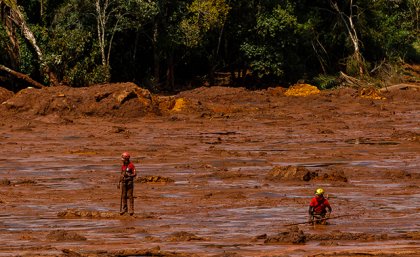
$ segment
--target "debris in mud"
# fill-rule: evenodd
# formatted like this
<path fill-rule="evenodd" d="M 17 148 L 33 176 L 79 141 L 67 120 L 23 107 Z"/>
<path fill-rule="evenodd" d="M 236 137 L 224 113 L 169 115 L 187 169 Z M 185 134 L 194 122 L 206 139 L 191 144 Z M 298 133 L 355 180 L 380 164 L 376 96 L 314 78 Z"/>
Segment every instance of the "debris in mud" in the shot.
<path fill-rule="evenodd" d="M 399 250 L 391 249 L 389 250 L 378 250 L 372 251 L 368 250 L 338 251 L 327 252 L 323 251 L 322 253 L 316 254 L 311 254 L 306 256 L 309 257 L 364 257 L 368 256 L 387 257 L 399 257 L 397 256 L 406 257 L 410 256 L 415 257 L 419 256 L 418 255 L 418 251 L 408 250 Z"/>
<path fill-rule="evenodd" d="M 102 257 L 106 256 L 110 257 L 115 256 L 121 257 L 136 256 L 140 256 L 171 257 L 199 257 L 194 254 L 188 254 L 173 252 L 165 251 L 161 250 L 159 246 L 149 249 L 130 249 L 111 251 L 100 250 L 83 254 L 85 253 L 80 253 L 72 249 L 63 249 L 62 251 L 65 257 Z"/>
<path fill-rule="evenodd" d="M 57 241 L 86 241 L 87 239 L 87 238 L 76 233 L 71 231 L 70 232 L 63 230 L 55 230 L 57 231 L 52 231 L 47 235 L 47 239 Z"/>
<path fill-rule="evenodd" d="M 21 179 L 23 180 L 19 180 L 14 183 L 15 185 L 22 184 L 36 184 L 37 182 L 33 180 L 29 179 Z"/>
<path fill-rule="evenodd" d="M 409 239 L 420 240 L 420 231 L 409 231 L 411 232 L 407 232 L 404 236 Z"/>
<path fill-rule="evenodd" d="M 271 87 L 267 89 L 267 93 L 274 96 L 284 95 L 284 94 L 287 90 L 286 88 L 282 87 L 278 86 L 280 87 Z"/>
<path fill-rule="evenodd" d="M 254 175 L 247 174 L 239 170 L 235 171 L 224 169 L 220 170 L 217 170 L 217 171 L 205 176 L 218 178 L 221 179 L 226 179 L 245 178 L 250 178 L 256 176 Z"/>
<path fill-rule="evenodd" d="M 400 139 L 408 141 L 420 142 L 420 133 L 418 133 L 410 131 L 402 131 L 396 130 L 394 129 L 391 136 L 394 138 Z"/>
<path fill-rule="evenodd" d="M 320 91 L 317 87 L 307 84 L 296 84 L 292 86 L 284 93 L 287 96 L 307 96 L 317 94 L 321 93 L 320 92 Z"/>
<path fill-rule="evenodd" d="M 341 170 L 328 170 L 324 172 L 320 172 L 321 174 L 317 177 L 315 177 L 315 180 L 330 181 L 348 182 L 348 180 L 343 171 Z"/>
<path fill-rule="evenodd" d="M 159 176 L 142 176 L 137 178 L 136 178 L 135 182 L 144 183 L 170 183 L 174 182 L 174 180 L 170 178 Z"/>
<path fill-rule="evenodd" d="M 306 242 L 307 241 L 307 237 L 306 236 L 302 230 L 300 230 L 298 226 L 292 226 L 286 231 L 281 232 L 279 233 L 275 236 L 271 236 L 267 237 L 264 242 L 265 244 L 282 243 L 302 244 Z"/>
<path fill-rule="evenodd" d="M 403 170 L 391 170 L 387 171 L 384 171 L 383 176 L 383 177 L 395 180 L 396 179 L 420 179 L 420 174 L 416 173 L 411 173 L 407 171 Z"/>
<path fill-rule="evenodd" d="M 364 232 L 358 233 L 345 232 L 337 231 L 333 231 L 333 232 L 326 234 L 307 234 L 306 236 L 308 240 L 321 241 L 336 240 L 343 241 L 348 240 L 359 241 L 357 240 L 364 241 L 374 241 L 385 240 L 389 239 L 387 234 L 376 234 L 362 233 Z"/>
<path fill-rule="evenodd" d="M 368 99 L 381 100 L 387 99 L 386 98 L 380 95 L 378 90 L 377 90 L 374 88 L 363 88 L 360 92 L 360 97 Z"/>
<path fill-rule="evenodd" d="M 82 210 L 69 209 L 60 212 L 56 215 L 59 217 L 70 218 L 118 218 L 122 215 L 116 212 L 108 212 L 94 211 Z"/>
<path fill-rule="evenodd" d="M 270 172 L 266 175 L 266 179 L 272 181 L 290 180 L 305 181 L 317 180 L 322 181 L 336 181 L 347 182 L 348 180 L 343 171 L 331 170 L 323 171 L 319 170 L 315 171 L 311 171 L 304 167 L 300 166 L 294 166 L 288 165 L 290 166 L 276 166 L 272 168 Z"/>
<path fill-rule="evenodd" d="M 211 257 L 238 257 L 243 256 L 235 252 L 225 252 L 225 250 L 222 254 L 218 254 Z"/>
<path fill-rule="evenodd" d="M 186 100 L 183 98 L 178 98 L 177 100 L 176 98 L 173 108 L 170 110 L 177 112 L 182 111 L 180 110 L 184 109 L 187 104 Z"/>
<path fill-rule="evenodd" d="M 188 241 L 202 241 L 207 239 L 200 237 L 199 237 L 191 233 L 183 231 L 179 232 L 172 233 L 168 240 L 169 241 L 173 242 Z"/>
<path fill-rule="evenodd" d="M 131 216 L 125 215 L 120 215 L 119 213 L 115 212 L 98 211 L 80 210 L 72 209 L 68 209 L 60 212 L 56 215 L 59 217 L 66 218 L 88 218 L 109 219 L 127 219 L 140 218 L 147 219 L 154 218 L 154 216 L 150 214 L 144 214 Z"/>
<path fill-rule="evenodd" d="M 11 181 L 9 179 L 5 178 L 0 180 L 0 185 L 6 186 L 10 186 L 11 185 Z"/>

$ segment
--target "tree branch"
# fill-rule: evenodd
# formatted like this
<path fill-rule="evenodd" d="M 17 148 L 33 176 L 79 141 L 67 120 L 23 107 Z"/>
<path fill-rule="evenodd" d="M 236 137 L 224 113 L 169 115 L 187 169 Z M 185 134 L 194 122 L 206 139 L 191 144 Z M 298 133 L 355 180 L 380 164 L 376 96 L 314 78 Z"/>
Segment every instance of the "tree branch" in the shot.
<path fill-rule="evenodd" d="M 0 70 L 4 71 L 19 79 L 21 79 L 28 83 L 37 88 L 42 88 L 45 86 L 40 83 L 34 80 L 27 75 L 13 70 L 3 65 L 0 65 Z"/>

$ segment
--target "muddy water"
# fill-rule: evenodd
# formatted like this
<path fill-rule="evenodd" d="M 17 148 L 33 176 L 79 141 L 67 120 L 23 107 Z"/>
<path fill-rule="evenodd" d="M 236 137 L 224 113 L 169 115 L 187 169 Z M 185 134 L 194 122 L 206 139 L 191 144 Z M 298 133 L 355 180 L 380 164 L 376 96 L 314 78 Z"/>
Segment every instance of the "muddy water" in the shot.
<path fill-rule="evenodd" d="M 10 180 L 11 185 L 0 185 L 0 256 L 35 255 L 58 255 L 65 249 L 72 249 L 80 253 L 91 253 L 124 249 L 148 249 L 159 246 L 162 251 L 171 251 L 207 256 L 229 253 L 241 256 L 304 256 L 321 252 L 380 251 L 397 253 L 405 250 L 408 255 L 419 253 L 420 205 L 420 146 L 418 142 L 392 136 L 394 130 L 419 132 L 420 112 L 413 111 L 392 119 L 384 117 L 374 122 L 361 118 L 320 123 L 305 116 L 285 121 L 273 119 L 259 120 L 212 120 L 188 118 L 170 122 L 164 118 L 143 119 L 126 125 L 123 133 L 115 132 L 115 124 L 105 120 L 82 120 L 66 125 L 35 122 L 31 126 L 20 124 L 2 127 L 0 131 L 1 147 L 0 178 Z M 119 192 L 116 188 L 119 153 L 126 150 L 131 152 L 141 175 L 157 175 L 174 179 L 174 183 L 136 184 L 136 215 L 132 217 L 92 218 L 83 217 L 69 218 L 58 217 L 58 213 L 69 209 L 117 213 L 119 209 Z M 333 208 L 333 216 L 353 215 L 331 220 L 328 226 L 299 225 L 306 235 L 331 235 L 321 239 L 310 239 L 305 244 L 295 245 L 290 243 L 266 244 L 262 235 L 273 236 L 286 229 L 287 224 L 307 221 L 307 208 L 314 189 L 321 186 L 326 189 Z M 321 180 L 308 182 L 300 180 L 272 181 L 266 179 L 266 175 L 274 166 L 301 166 L 313 171 L 337 170 L 344 172 L 349 182 Z M 63 240 L 49 237 L 50 233 L 59 230 L 75 232 L 87 240 Z M 379 238 L 362 239 L 355 237 L 350 240 L 334 237 L 339 233 L 365 233 Z M 175 236 L 177 232 L 188 232 L 190 236 L 186 238 Z"/>

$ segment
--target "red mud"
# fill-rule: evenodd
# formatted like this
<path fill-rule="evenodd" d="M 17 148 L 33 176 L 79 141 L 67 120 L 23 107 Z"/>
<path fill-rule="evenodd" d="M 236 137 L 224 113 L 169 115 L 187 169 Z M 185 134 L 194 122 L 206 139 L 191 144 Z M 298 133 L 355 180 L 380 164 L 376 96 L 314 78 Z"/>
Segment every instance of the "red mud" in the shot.
<path fill-rule="evenodd" d="M 416 87 L 399 87 L 394 90 L 378 92 L 381 97 L 374 99 L 356 89 L 339 89 L 305 97 L 285 96 L 282 88 L 252 91 L 241 88 L 205 87 L 168 97 L 153 95 L 132 83 L 93 86 L 88 88 L 59 87 L 40 89 L 26 89 L 16 94 L 0 88 L 0 189 L 0 256 L 261 256 L 420 256 L 420 222 L 420 93 Z M 119 216 L 120 192 L 117 188 L 119 156 L 122 151 L 129 151 L 139 172 L 135 187 L 135 216 Z M 289 225 L 306 221 L 309 202 L 317 186 L 325 189 L 333 208 L 333 217 L 327 226 Z"/>

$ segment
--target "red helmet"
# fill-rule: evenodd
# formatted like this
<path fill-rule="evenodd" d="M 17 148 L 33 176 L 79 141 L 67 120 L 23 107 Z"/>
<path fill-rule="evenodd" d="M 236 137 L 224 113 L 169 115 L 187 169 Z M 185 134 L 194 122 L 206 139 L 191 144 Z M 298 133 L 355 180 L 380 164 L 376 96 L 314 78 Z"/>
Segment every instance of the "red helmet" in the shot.
<path fill-rule="evenodd" d="M 130 159 L 130 154 L 127 152 L 125 152 L 121 154 L 121 158 L 122 160 L 126 160 Z"/>

